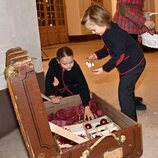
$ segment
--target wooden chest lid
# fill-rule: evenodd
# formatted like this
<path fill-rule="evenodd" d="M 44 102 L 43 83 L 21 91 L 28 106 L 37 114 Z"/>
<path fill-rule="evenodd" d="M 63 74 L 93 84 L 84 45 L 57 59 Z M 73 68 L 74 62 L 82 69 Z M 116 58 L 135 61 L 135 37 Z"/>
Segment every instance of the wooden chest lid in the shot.
<path fill-rule="evenodd" d="M 47 117 L 47 113 L 42 99 L 40 90 L 32 62 L 31 63 L 31 58 L 27 55 L 27 51 L 23 50 L 19 47 L 10 49 L 6 53 L 6 66 L 5 75 L 7 82 L 8 87 L 14 108 L 23 138 L 30 158 L 46 158 L 57 157 L 60 155 L 60 151 L 54 138 L 50 130 Z"/>

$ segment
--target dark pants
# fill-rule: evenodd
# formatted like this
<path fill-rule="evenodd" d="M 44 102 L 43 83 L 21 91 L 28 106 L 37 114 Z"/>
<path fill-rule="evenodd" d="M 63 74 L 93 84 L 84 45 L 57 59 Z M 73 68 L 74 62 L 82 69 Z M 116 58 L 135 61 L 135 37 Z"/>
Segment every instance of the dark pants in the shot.
<path fill-rule="evenodd" d="M 124 75 L 120 75 L 120 79 L 118 91 L 119 99 L 121 109 L 121 113 L 122 112 L 134 120 L 137 121 L 136 106 L 137 103 L 136 102 L 134 90 L 135 92 L 135 86 L 137 81 L 141 75 L 145 67 L 146 63 L 145 58 L 140 65 L 133 70 L 128 73 Z"/>

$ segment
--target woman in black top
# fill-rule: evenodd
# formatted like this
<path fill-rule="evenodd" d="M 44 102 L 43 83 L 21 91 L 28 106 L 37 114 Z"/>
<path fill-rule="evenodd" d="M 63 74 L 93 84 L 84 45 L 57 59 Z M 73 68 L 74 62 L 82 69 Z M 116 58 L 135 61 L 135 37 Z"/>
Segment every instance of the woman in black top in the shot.
<path fill-rule="evenodd" d="M 46 75 L 45 86 L 46 87 L 45 92 L 48 97 L 51 98 L 54 103 L 60 103 L 60 99 L 63 97 L 79 94 L 81 98 L 82 102 L 85 107 L 85 111 L 84 118 L 90 120 L 88 119 L 93 119 L 94 117 L 89 107 L 90 96 L 90 92 L 85 78 L 80 67 L 77 63 L 73 58 L 73 52 L 70 48 L 65 46 L 66 47 L 59 48 L 57 51 L 57 57 L 52 59 L 51 60 L 49 63 L 49 67 Z M 54 85 L 55 77 L 58 81 L 58 85 L 56 86 Z"/>

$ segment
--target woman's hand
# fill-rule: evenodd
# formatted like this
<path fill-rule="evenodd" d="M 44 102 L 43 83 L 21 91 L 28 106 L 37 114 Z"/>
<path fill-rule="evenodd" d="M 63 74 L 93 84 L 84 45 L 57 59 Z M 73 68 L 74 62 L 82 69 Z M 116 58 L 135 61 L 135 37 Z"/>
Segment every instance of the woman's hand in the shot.
<path fill-rule="evenodd" d="M 153 20 L 146 20 L 144 24 L 149 30 L 152 29 L 156 28 L 155 27 L 155 22 L 154 24 Z"/>
<path fill-rule="evenodd" d="M 49 97 L 52 101 L 52 102 L 56 104 L 60 103 L 60 99 L 63 97 L 60 96 L 49 96 Z"/>
<path fill-rule="evenodd" d="M 93 115 L 92 111 L 91 111 L 89 106 L 87 106 L 85 107 L 84 116 L 84 120 L 88 120 L 86 119 L 90 120 L 94 119 L 94 115 Z"/>
<path fill-rule="evenodd" d="M 94 74 L 100 74 L 104 73 L 104 71 L 102 67 L 95 69 L 93 71 Z"/>

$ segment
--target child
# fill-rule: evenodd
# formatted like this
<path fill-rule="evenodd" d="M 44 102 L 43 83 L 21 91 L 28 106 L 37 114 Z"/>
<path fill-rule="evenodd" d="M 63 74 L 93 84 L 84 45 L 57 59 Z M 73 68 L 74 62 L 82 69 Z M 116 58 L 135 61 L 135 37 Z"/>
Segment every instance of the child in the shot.
<path fill-rule="evenodd" d="M 66 47 L 59 48 L 57 51 L 56 56 L 58 57 L 51 59 L 51 61 L 49 63 L 49 68 L 46 75 L 45 86 L 46 87 L 45 92 L 48 97 L 51 98 L 54 103 L 60 103 L 60 99 L 63 97 L 79 94 L 81 98 L 82 102 L 85 107 L 84 118 L 85 120 L 86 118 L 89 120 L 94 118 L 93 114 L 90 109 L 89 104 L 88 106 L 90 99 L 90 92 L 87 83 L 80 67 L 77 63 L 73 58 L 73 52 L 69 47 L 65 46 Z M 54 79 L 57 78 L 58 82 L 59 82 L 57 86 L 54 86 Z"/>
<path fill-rule="evenodd" d="M 121 109 L 122 112 L 134 120 L 137 121 L 136 109 L 136 101 L 134 92 L 136 83 L 137 81 L 141 75 L 145 67 L 146 62 L 142 51 L 137 42 L 125 31 L 118 27 L 119 26 L 111 21 L 111 17 L 109 13 L 106 9 L 101 7 L 97 5 L 91 5 L 85 12 L 81 22 L 87 29 L 91 30 L 93 34 L 98 34 L 101 36 L 104 43 L 104 47 L 89 56 L 89 60 L 94 60 L 103 58 L 109 55 L 111 56 L 110 60 L 101 67 L 94 70 L 94 74 L 100 74 L 104 72 L 108 72 L 112 70 L 113 68 L 117 68 L 119 72 L 120 78 L 118 90 L 119 101 Z"/>

